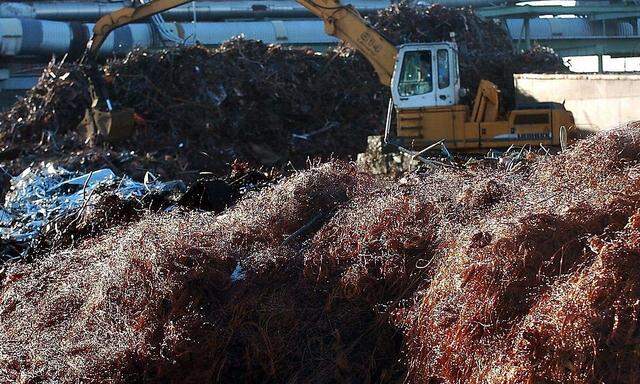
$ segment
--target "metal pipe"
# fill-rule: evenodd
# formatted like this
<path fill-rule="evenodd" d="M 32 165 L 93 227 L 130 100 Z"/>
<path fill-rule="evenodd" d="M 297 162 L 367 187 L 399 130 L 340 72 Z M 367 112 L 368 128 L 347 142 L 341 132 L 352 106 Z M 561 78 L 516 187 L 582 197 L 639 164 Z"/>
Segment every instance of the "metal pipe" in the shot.
<path fill-rule="evenodd" d="M 310 18 L 315 17 L 305 8 L 293 0 L 246 0 L 230 1 L 199 1 L 164 12 L 165 18 L 170 21 L 191 21 L 195 17 L 200 20 L 207 21 L 250 18 L 254 19 L 267 18 Z M 4 2 L 0 4 L 0 18 L 30 18 L 60 21 L 73 21 L 92 22 L 107 14 L 123 7 L 126 3 L 122 1 L 113 2 L 51 1 L 34 1 L 30 2 Z M 460 7 L 464 6 L 481 7 L 516 3 L 512 0 L 413 0 L 418 5 L 440 4 L 452 7 Z M 360 13 L 367 15 L 388 7 L 392 4 L 392 0 L 353 0 L 349 1 Z"/>
<path fill-rule="evenodd" d="M 82 24 L 40 20 L 11 18 L 0 20 L 0 56 L 41 55 L 61 54 L 69 52 L 76 54 L 83 51 L 94 24 Z M 234 36 L 243 35 L 247 38 L 261 40 L 267 43 L 278 43 L 294 45 L 326 46 L 337 43 L 336 39 L 325 34 L 322 21 L 314 19 L 297 20 L 206 22 L 197 23 L 197 40 L 206 45 L 218 45 Z M 101 49 L 101 54 L 123 54 L 135 47 L 163 47 L 162 42 L 155 34 L 150 24 L 131 24 L 114 30 Z M 587 19 L 530 19 L 531 39 L 576 39 L 594 37 Z M 196 26 L 192 23 L 166 22 L 164 26 L 167 32 L 175 35 L 185 43 L 193 43 Z M 513 39 L 517 39 L 523 24 L 523 20 L 508 20 L 507 25 Z M 620 38 L 625 37 L 630 28 L 619 28 Z"/>
<path fill-rule="evenodd" d="M 240 0 L 242 1 L 200 1 L 178 7 L 162 13 L 167 21 L 191 21 L 195 15 L 198 20 L 203 21 L 249 18 L 257 19 L 266 18 L 310 18 L 315 17 L 305 8 L 294 1 Z M 75 21 L 92 22 L 107 14 L 123 7 L 123 2 L 102 3 L 96 2 L 77 2 L 4 2 L 0 4 L 0 18 L 26 18 L 43 19 L 57 21 Z M 362 13 L 366 14 L 373 13 L 390 5 L 390 0 L 358 0 L 350 2 Z"/>
<path fill-rule="evenodd" d="M 93 27 L 91 23 L 81 24 L 42 20 L 10 18 L 12 19 L 0 19 L 0 56 L 11 56 L 63 54 L 69 52 L 77 54 L 83 52 Z M 199 42 L 206 45 L 218 45 L 231 38 L 240 35 L 250 39 L 262 40 L 267 43 L 280 43 L 296 45 L 329 45 L 338 43 L 336 39 L 324 33 L 322 20 L 276 20 L 271 21 L 237 22 L 201 22 L 197 24 Z M 136 47 L 162 47 L 162 42 L 155 36 L 152 24 L 130 24 L 114 30 L 105 41 L 100 51 L 100 55 L 123 54 Z M 183 43 L 192 44 L 196 26 L 192 23 L 174 23 L 166 22 L 165 26 L 168 32 L 175 34 Z"/>

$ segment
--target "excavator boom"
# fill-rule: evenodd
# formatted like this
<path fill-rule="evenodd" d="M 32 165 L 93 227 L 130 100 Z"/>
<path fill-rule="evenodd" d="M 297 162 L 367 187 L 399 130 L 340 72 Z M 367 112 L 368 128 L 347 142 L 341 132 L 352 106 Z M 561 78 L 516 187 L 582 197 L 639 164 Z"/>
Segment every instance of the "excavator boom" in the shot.
<path fill-rule="evenodd" d="M 348 43 L 358 50 L 371 63 L 383 85 L 390 86 L 398 51 L 396 47 L 368 24 L 351 5 L 342 5 L 339 0 L 298 0 L 296 1 L 323 20 L 326 33 Z"/>
<path fill-rule="evenodd" d="M 483 122 L 495 122 L 499 116 L 499 91 L 496 85 L 487 80 L 481 80 L 478 89 L 471 114 L 470 121 L 478 123 Z"/>

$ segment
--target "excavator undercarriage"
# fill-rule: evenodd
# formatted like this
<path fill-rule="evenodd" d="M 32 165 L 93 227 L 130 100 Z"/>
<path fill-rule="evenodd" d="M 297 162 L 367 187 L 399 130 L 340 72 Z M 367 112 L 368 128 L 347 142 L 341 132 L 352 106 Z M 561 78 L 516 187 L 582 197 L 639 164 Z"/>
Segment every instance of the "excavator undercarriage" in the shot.
<path fill-rule="evenodd" d="M 574 121 L 571 112 L 567 111 L 561 103 L 533 103 L 508 112 L 503 117 L 500 113 L 500 92 L 494 84 L 486 80 L 481 80 L 471 111 L 467 105 L 459 104 L 446 106 L 397 110 L 390 99 L 388 110 L 384 136 L 369 136 L 366 152 L 359 154 L 357 160 L 360 166 L 375 173 L 393 173 L 417 168 L 421 166 L 445 165 L 453 165 L 451 152 L 461 153 L 463 158 L 471 158 L 484 157 L 489 150 L 494 156 L 497 149 L 507 150 L 515 148 L 541 148 L 546 151 L 565 148 L 573 133 Z"/>
<path fill-rule="evenodd" d="M 563 105 L 555 103 L 538 103 L 512 110 L 503 115 L 500 114 L 500 92 L 494 84 L 482 79 L 471 110 L 464 104 L 396 110 L 396 135 L 392 137 L 396 144 L 416 148 L 424 148 L 440 140 L 450 149 L 458 151 L 485 151 L 491 148 L 507 148 L 512 145 L 530 145 L 561 146 L 561 130 L 566 130 L 574 125 L 573 116 Z"/>

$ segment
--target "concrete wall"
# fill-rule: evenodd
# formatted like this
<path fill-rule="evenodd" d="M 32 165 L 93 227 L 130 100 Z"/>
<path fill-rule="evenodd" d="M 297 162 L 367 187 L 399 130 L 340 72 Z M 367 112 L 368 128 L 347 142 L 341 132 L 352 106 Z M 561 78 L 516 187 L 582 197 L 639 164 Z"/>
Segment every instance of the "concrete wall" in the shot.
<path fill-rule="evenodd" d="M 573 113 L 578 128 L 590 131 L 604 130 L 613 127 L 632 121 L 640 121 L 640 75 L 594 74 L 576 74 L 560 75 L 538 74 L 521 74 L 513 76 L 517 92 L 516 103 L 520 105 L 535 100 L 542 102 L 565 102 L 565 107 Z"/>

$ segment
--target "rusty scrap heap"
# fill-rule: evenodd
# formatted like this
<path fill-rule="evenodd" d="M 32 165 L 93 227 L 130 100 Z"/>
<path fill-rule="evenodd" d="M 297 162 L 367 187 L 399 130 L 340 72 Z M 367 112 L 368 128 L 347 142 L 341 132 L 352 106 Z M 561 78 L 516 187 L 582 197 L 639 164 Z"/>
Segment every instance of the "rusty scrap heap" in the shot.
<path fill-rule="evenodd" d="M 2 116 L 0 138 L 5 148 L 5 158 L 19 158 L 13 168 L 20 169 L 25 161 L 54 157 L 71 169 L 110 167 L 139 179 L 147 169 L 162 177 L 187 179 L 198 171 L 226 172 L 230 163 L 236 159 L 272 166 L 292 161 L 302 165 L 307 157 L 336 155 L 342 157 L 357 152 L 366 136 L 377 130 L 379 113 L 365 113 L 384 106 L 373 72 L 350 56 L 330 57 L 305 50 L 284 48 L 235 38 L 216 49 L 186 47 L 156 52 L 134 51 L 121 60 L 110 61 L 103 69 L 114 106 L 135 108 L 137 115 L 133 136 L 123 142 L 90 146 L 76 128 L 89 102 L 87 83 L 80 67 L 74 64 L 50 65 L 37 86 L 27 97 Z"/>
<path fill-rule="evenodd" d="M 640 130 L 635 126 L 590 138 L 559 156 L 537 158 L 517 172 L 443 169 L 427 175 L 411 175 L 399 183 L 360 173 L 350 164 L 331 162 L 299 173 L 271 187 L 244 197 L 237 205 L 219 214 L 174 212 L 150 216 L 137 223 L 113 229 L 70 250 L 54 252 L 33 263 L 8 264 L 3 271 L 0 298 L 0 372 L 1 382 L 397 382 L 405 378 L 408 383 L 637 382 L 639 374 L 637 360 L 640 289 L 640 194 Z"/>

